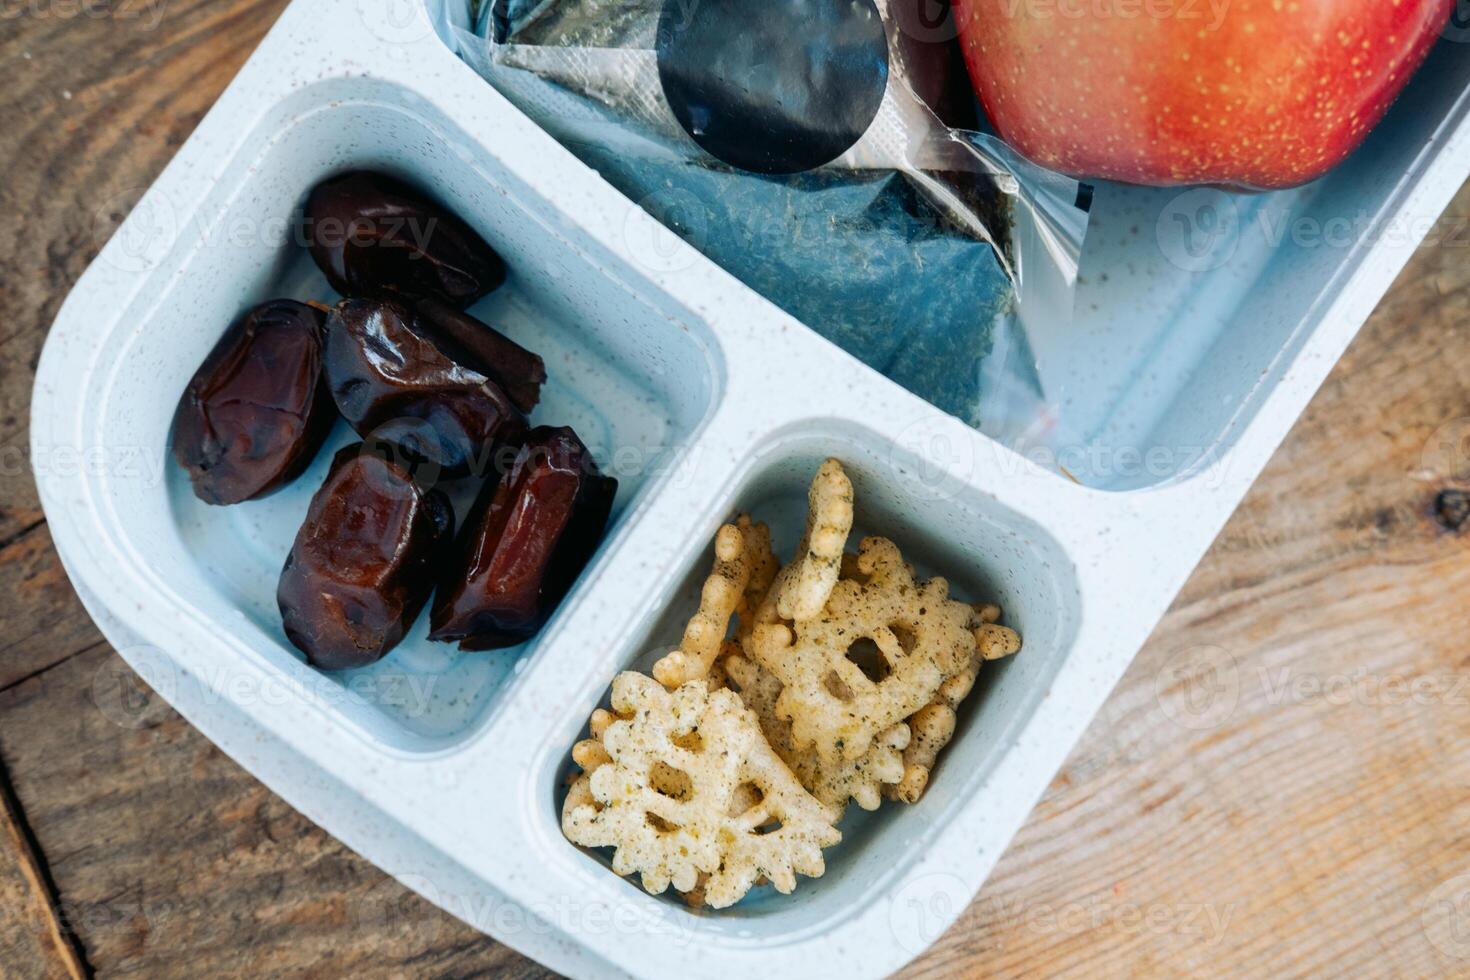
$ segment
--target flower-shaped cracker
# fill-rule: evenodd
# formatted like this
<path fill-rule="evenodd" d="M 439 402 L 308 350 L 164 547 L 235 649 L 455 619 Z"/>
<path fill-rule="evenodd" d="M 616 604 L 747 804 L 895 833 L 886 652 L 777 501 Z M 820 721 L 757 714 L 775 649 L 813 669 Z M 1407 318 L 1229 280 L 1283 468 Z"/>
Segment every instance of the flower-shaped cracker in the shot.
<path fill-rule="evenodd" d="M 939 576 L 919 586 L 892 541 L 869 537 L 861 542 L 856 568 L 863 578 L 838 580 L 819 616 L 792 624 L 758 625 L 744 644 L 747 654 L 783 682 L 775 713 L 792 723 L 792 742 L 798 749 L 813 746 L 825 761 L 856 760 L 868 752 L 875 738 L 931 702 L 945 679 L 966 669 L 976 645 L 968 626 L 973 613 L 969 606 L 948 598 L 948 583 Z M 882 657 L 882 676 L 873 680 L 846 654 L 861 639 L 871 640 Z"/>
<path fill-rule="evenodd" d="M 563 832 L 573 842 L 587 847 L 614 847 L 613 870 L 619 874 L 640 873 L 645 890 L 658 895 L 670 885 L 686 893 L 699 886 L 701 873 L 710 875 L 703 883 L 705 902 L 717 909 L 737 902 L 761 876 L 784 894 L 795 888 L 797 873 L 815 877 L 826 871 L 821 849 L 839 842 L 835 815 L 804 790 L 764 738 L 755 717 L 731 690 L 710 692 L 703 681 L 689 682 L 671 693 L 645 675 L 625 671 L 615 679 L 611 696 L 615 719 L 601 731 L 600 750 L 581 753 L 593 767 L 573 785 L 562 811 Z M 755 801 L 759 799 L 742 812 L 732 815 L 733 803 L 743 796 Z"/>
<path fill-rule="evenodd" d="M 909 745 L 910 733 L 906 724 L 899 723 L 879 734 L 871 749 L 856 760 L 825 761 L 813 748 L 799 749 L 792 743 L 790 723 L 776 715 L 776 705 L 782 686 L 776 676 L 737 652 L 721 660 L 726 673 L 738 688 L 741 699 L 756 715 L 769 742 L 800 782 L 816 799 L 840 813 L 850 797 L 865 810 L 876 810 L 880 804 L 884 787 L 896 784 L 906 775 L 903 750 Z"/>

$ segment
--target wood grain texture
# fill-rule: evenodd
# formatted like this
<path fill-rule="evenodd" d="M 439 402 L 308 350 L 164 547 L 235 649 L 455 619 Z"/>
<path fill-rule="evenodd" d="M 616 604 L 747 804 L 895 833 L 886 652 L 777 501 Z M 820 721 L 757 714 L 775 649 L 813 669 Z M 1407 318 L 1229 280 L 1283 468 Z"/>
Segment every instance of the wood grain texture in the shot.
<path fill-rule="evenodd" d="M 0 65 L 5 66 L 6 85 L 0 87 L 0 210 L 7 226 L 0 236 L 0 307 L 7 314 L 0 322 L 0 542 L 41 519 L 26 434 L 30 387 L 45 332 L 71 285 L 202 117 L 283 7 L 283 0 L 113 0 L 101 3 L 36 0 L 7 6 L 0 36 Z M 58 465 L 54 459 L 40 459 L 34 465 Z"/>
<path fill-rule="evenodd" d="M 0 907 L 6 910 L 0 920 L 0 963 L 4 976 L 40 980 L 82 980 L 88 974 L 69 927 L 52 899 L 53 892 L 9 786 L 0 786 Z"/>
<path fill-rule="evenodd" d="M 9 543 L 0 546 L 0 605 L 8 627 L 0 640 L 0 690 L 47 668 L 88 647 L 106 642 L 86 613 L 69 582 L 43 522 L 26 528 Z"/>
<path fill-rule="evenodd" d="M 435 910 L 322 833 L 255 782 L 173 714 L 141 700 L 139 727 L 119 727 L 92 700 L 101 666 L 119 667 L 68 587 L 43 523 L 31 470 L 58 461 L 30 458 L 26 419 L 35 366 L 48 327 L 71 285 L 207 110 L 284 6 L 284 0 L 122 0 L 100 4 L 39 3 L 7 7 L 0 47 L 7 85 L 0 87 L 0 203 L 7 225 L 0 242 L 0 470 L 0 663 L 0 758 L 14 779 L 21 807 L 61 896 L 55 915 L 74 929 L 97 976 L 393 977 L 435 975 L 542 975 L 544 971 Z M 66 976 L 47 944 L 47 899 L 21 871 L 26 857 L 9 833 L 0 833 L 0 978 Z"/>
<path fill-rule="evenodd" d="M 1434 506 L 1441 492 L 1470 486 L 1470 193 L 1465 187 L 1439 224 L 1440 246 L 1421 248 L 1221 534 L 966 914 L 907 975 L 1186 976 L 1470 976 L 1470 530 L 1448 528 Z"/>
<path fill-rule="evenodd" d="M 0 693 L 0 755 L 47 859 L 65 911 L 99 977 L 259 977 L 542 976 L 545 971 L 427 904 L 342 846 L 255 781 L 137 681 L 111 650 L 98 646 Z"/>
<path fill-rule="evenodd" d="M 909 976 L 1470 976 L 1470 643 L 1466 643 L 1470 527 L 1450 491 L 1470 490 L 1470 188 L 1436 232 L 1441 244 L 1420 251 L 1221 536 L 975 901 Z M 58 919 L 75 931 L 88 967 L 101 977 L 544 976 L 544 972 L 421 901 L 301 818 L 145 691 L 120 706 L 99 693 L 133 681 L 85 617 L 62 576 L 34 492 L 26 446 L 26 412 L 36 356 L 61 299 L 117 222 L 181 143 L 284 5 L 282 0 L 128 0 L 88 9 L 58 4 L 10 21 L 0 40 L 8 84 L 0 92 L 0 200 L 13 233 L 0 242 L 0 590 L 0 760 L 19 801 L 16 815 L 40 846 L 27 871 L 26 834 L 0 833 L 0 977 L 65 976 L 64 956 L 46 936 Z"/>

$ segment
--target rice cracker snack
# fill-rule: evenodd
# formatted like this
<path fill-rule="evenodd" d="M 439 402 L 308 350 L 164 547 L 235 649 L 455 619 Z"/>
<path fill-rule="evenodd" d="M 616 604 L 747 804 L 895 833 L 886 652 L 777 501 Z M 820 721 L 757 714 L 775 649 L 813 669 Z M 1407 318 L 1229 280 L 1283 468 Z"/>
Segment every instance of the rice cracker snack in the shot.
<path fill-rule="evenodd" d="M 828 459 L 820 467 L 809 490 L 809 508 L 805 530 L 797 551 L 797 560 L 779 575 L 780 587 L 775 591 L 776 608 L 782 619 L 803 620 L 817 615 L 825 605 L 839 577 L 843 554 L 853 521 L 853 489 L 850 481 L 837 459 Z"/>
<path fill-rule="evenodd" d="M 777 561 L 771 549 L 769 528 L 764 524 L 752 524 L 748 515 L 741 515 L 734 525 L 723 525 L 716 534 L 715 564 L 701 591 L 700 606 L 685 628 L 680 647 L 660 659 L 653 667 L 653 676 L 667 687 L 675 688 L 688 681 L 707 679 L 725 643 L 731 617 L 739 613 L 742 622 L 754 623 L 754 607 L 761 602 L 776 575 Z"/>
<path fill-rule="evenodd" d="M 884 789 L 900 783 L 906 775 L 905 750 L 911 741 L 908 725 L 899 723 L 879 734 L 868 751 L 856 760 L 825 761 L 813 748 L 798 749 L 792 740 L 790 723 L 777 715 L 776 706 L 782 687 L 781 682 L 758 664 L 738 653 L 731 653 L 722 663 L 726 675 L 735 685 L 744 704 L 754 712 L 768 741 L 804 787 L 819 801 L 841 813 L 849 798 L 866 810 L 876 810 L 880 804 Z"/>
<path fill-rule="evenodd" d="M 1018 652 L 1020 635 L 998 623 L 1002 612 L 993 603 L 973 607 L 951 599 L 943 577 L 920 583 L 894 543 L 882 537 L 864 538 L 855 554 L 844 550 L 853 524 L 853 486 L 837 460 L 826 460 L 810 487 L 805 530 L 792 563 L 780 568 L 767 526 L 743 514 L 716 533 L 715 561 L 678 648 L 656 661 L 650 677 L 626 671 L 613 682 L 612 711 L 596 709 L 589 722 L 591 737 L 576 744 L 571 756 L 584 771 L 573 781 L 561 815 L 565 836 L 584 847 L 614 847 L 613 868 L 618 874 L 640 873 L 645 889 L 657 895 L 672 885 L 691 904 L 725 908 L 768 879 L 783 894 L 795 888 L 797 873 L 817 877 L 826 870 L 821 850 L 842 838 L 836 827 L 849 799 L 872 811 L 886 798 L 912 805 L 923 795 L 939 755 L 954 736 L 957 708 L 972 690 L 982 663 Z"/>
<path fill-rule="evenodd" d="M 839 571 L 851 518 L 851 485 L 839 464 L 830 459 L 820 470 L 811 490 L 807 529 L 795 560 L 778 580 L 778 562 L 771 548 L 769 528 L 741 514 L 734 525 L 721 526 L 716 537 L 714 566 L 702 589 L 700 606 L 685 628 L 680 648 L 659 659 L 651 673 L 666 687 L 673 688 L 692 680 L 706 680 L 711 690 L 728 686 L 730 670 L 738 670 L 737 689 L 745 705 L 754 711 L 769 742 L 809 792 L 840 815 L 850 797 L 870 811 L 880 806 L 883 786 L 899 783 L 906 771 L 901 753 L 910 740 L 908 728 L 900 722 L 882 735 L 869 752 L 856 759 L 824 762 L 812 748 L 798 749 L 791 740 L 791 724 L 775 715 L 775 703 L 782 686 L 779 679 L 742 655 L 740 645 L 760 621 L 780 621 L 774 596 L 785 584 L 808 589 L 808 596 L 824 605 L 833 585 L 818 581 L 820 575 L 803 577 L 801 569 L 827 567 Z M 732 639 L 727 639 L 732 615 L 738 623 Z"/>
<path fill-rule="evenodd" d="M 562 829 L 570 841 L 587 847 L 614 847 L 613 870 L 620 875 L 640 873 L 645 890 L 658 895 L 670 885 L 685 893 L 702 884 L 705 903 L 719 909 L 737 902 L 763 876 L 782 894 L 794 890 L 797 873 L 818 877 L 826 870 L 821 850 L 840 841 L 835 815 L 806 792 L 769 745 L 754 716 L 731 690 L 710 691 L 703 681 L 691 681 L 670 693 L 650 677 L 628 671 L 615 678 L 612 691 L 613 720 L 605 726 L 595 749 L 579 742 L 590 768 L 573 784 L 563 808 Z M 741 813 L 735 800 L 754 801 Z M 760 832 L 775 819 L 780 827 Z"/>
<path fill-rule="evenodd" d="M 948 598 L 948 583 L 938 576 L 919 586 L 893 542 L 871 536 L 860 543 L 856 567 L 859 578 L 838 579 L 825 605 L 811 619 L 757 626 L 743 646 L 747 654 L 781 681 L 783 688 L 775 706 L 776 715 L 791 722 L 793 744 L 798 748 L 814 747 L 824 761 L 853 760 L 868 752 L 876 736 L 930 704 L 946 679 L 968 669 L 976 647 L 969 625 L 974 611 L 967 605 Z M 877 680 L 848 658 L 848 650 L 861 639 L 873 642 L 882 658 Z"/>
<path fill-rule="evenodd" d="M 1001 658 L 1019 652 L 1021 645 L 1020 636 L 1014 630 L 995 624 L 1000 615 L 999 607 L 989 604 L 976 608 L 972 632 L 975 639 L 975 652 L 965 670 L 946 679 L 940 686 L 935 699 L 907 720 L 912 738 L 903 751 L 903 775 L 896 785 L 884 786 L 884 793 L 890 798 L 911 804 L 918 801 L 927 786 L 930 773 L 941 751 L 952 740 L 957 720 L 956 709 L 973 688 L 982 662 Z"/>

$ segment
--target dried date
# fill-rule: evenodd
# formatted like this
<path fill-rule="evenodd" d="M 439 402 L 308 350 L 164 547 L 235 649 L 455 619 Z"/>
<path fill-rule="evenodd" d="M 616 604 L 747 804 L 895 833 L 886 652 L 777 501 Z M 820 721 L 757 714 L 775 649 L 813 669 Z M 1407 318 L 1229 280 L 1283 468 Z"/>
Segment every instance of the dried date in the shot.
<path fill-rule="evenodd" d="M 509 368 L 485 363 L 493 354 L 475 348 L 474 327 L 489 328 L 440 305 L 427 314 L 397 299 L 346 299 L 329 316 L 326 371 L 333 398 L 345 419 L 363 436 L 371 433 L 402 448 L 406 457 L 438 466 L 447 477 L 490 470 L 492 452 L 498 444 L 518 442 L 525 432 L 525 421 L 516 405 L 492 376 Z M 539 358 L 502 337 L 477 341 L 483 349 L 514 348 L 531 367 L 513 387 L 532 398 L 545 374 Z M 442 326 L 451 319 L 464 336 L 460 339 Z"/>
<path fill-rule="evenodd" d="M 324 315 L 320 310 L 291 300 L 281 299 L 258 304 L 235 321 L 207 356 L 187 386 L 175 411 L 171 453 L 188 474 L 196 496 L 210 504 L 225 505 L 265 496 L 296 477 L 309 465 L 328 435 L 337 413 L 322 372 Z"/>
<path fill-rule="evenodd" d="M 461 219 L 402 182 L 374 172 L 354 171 L 323 181 L 311 191 L 303 212 L 304 234 L 314 259 L 334 289 L 345 296 L 374 296 L 392 293 L 413 297 L 434 297 L 461 309 L 498 287 L 505 280 L 506 268 L 500 256 Z"/>
<path fill-rule="evenodd" d="M 446 566 L 432 612 L 431 639 L 460 643 L 462 650 L 496 649 L 524 642 L 545 623 L 598 546 L 610 512 L 618 481 L 600 474 L 589 452 L 571 428 L 539 427 L 531 431 L 501 482 L 487 485 L 473 507 L 456 544 L 456 560 Z"/>
<path fill-rule="evenodd" d="M 365 666 L 378 660 L 400 642 L 425 605 L 433 588 L 433 573 L 453 543 L 454 515 L 448 498 L 440 490 L 423 491 L 405 467 L 363 443 L 344 448 L 335 457 L 327 479 L 316 493 L 283 568 L 276 593 L 286 635 L 315 667 L 331 670 Z"/>

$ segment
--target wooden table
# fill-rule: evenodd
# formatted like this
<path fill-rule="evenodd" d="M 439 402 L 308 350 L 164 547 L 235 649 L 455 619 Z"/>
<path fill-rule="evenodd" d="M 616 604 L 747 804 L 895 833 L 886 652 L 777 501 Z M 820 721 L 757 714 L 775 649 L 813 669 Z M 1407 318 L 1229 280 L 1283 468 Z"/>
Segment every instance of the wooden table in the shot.
<path fill-rule="evenodd" d="M 969 910 L 909 972 L 913 975 L 1470 975 L 1470 525 L 1470 438 L 1470 187 L 1466 188 L 1380 307 L 1197 571 Z M 126 669 L 85 616 L 60 567 L 39 508 L 25 455 L 29 395 L 39 347 L 63 297 L 121 216 L 183 141 L 271 23 L 283 0 L 125 0 L 94 7 L 58 2 L 7 6 L 0 56 L 8 81 L 0 101 L 0 191 L 6 230 L 0 241 L 0 620 L 0 823 L 0 977 L 416 976 L 537 975 L 545 972 L 419 900 L 292 811 L 161 704 L 135 729 L 110 723 L 94 697 Z"/>

